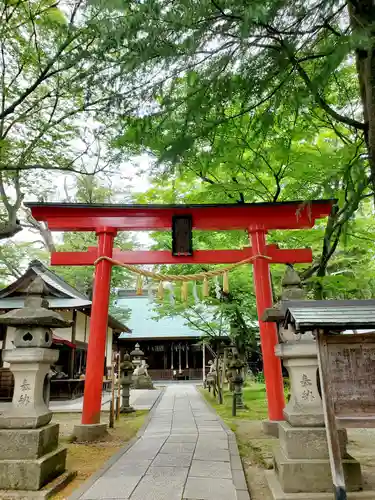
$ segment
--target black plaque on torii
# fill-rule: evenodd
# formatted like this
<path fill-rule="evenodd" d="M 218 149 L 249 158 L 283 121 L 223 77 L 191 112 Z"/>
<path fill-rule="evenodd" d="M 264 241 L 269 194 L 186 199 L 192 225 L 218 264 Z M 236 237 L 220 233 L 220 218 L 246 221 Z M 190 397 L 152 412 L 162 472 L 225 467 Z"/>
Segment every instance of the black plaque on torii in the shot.
<path fill-rule="evenodd" d="M 192 215 L 177 215 L 172 217 L 172 256 L 193 256 L 193 251 L 192 226 L 193 226 L 192 219 Z"/>

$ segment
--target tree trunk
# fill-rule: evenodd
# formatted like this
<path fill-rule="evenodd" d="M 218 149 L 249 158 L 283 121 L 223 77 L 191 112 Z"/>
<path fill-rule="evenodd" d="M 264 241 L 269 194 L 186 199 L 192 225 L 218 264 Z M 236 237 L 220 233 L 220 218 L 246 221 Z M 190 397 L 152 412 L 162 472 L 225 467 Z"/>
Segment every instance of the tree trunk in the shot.
<path fill-rule="evenodd" d="M 351 26 L 354 34 L 358 36 L 361 40 L 361 46 L 356 49 L 356 62 L 365 124 L 366 126 L 365 137 L 368 150 L 369 160 L 371 175 L 370 181 L 374 194 L 374 204 L 375 202 L 375 29 L 374 25 L 375 21 L 375 6 L 373 0 L 349 0 L 348 5 Z"/>

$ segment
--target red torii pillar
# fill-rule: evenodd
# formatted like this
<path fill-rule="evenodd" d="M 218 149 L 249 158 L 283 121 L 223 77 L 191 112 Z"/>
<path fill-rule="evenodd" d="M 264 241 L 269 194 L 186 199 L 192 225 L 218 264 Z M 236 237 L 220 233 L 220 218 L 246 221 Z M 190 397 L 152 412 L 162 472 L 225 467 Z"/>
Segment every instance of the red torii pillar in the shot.
<path fill-rule="evenodd" d="M 280 359 L 275 356 L 274 349 L 277 342 L 276 325 L 260 321 L 265 308 L 272 306 L 272 293 L 268 261 L 261 255 L 273 254 L 272 262 L 284 263 L 311 262 L 312 256 L 310 249 L 283 250 L 274 245 L 266 245 L 266 234 L 269 229 L 292 229 L 313 227 L 315 219 L 328 216 L 335 199 L 313 202 L 291 202 L 271 204 L 164 206 L 127 206 L 32 203 L 27 204 L 36 220 L 47 222 L 50 229 L 57 231 L 95 231 L 98 236 L 98 250 L 90 249 L 86 252 L 52 254 L 52 265 L 92 265 L 99 256 L 112 257 L 129 264 L 150 264 L 150 257 L 160 254 L 155 263 L 226 263 L 235 262 L 249 257 L 249 252 L 258 257 L 253 261 L 255 286 L 268 405 L 269 420 L 283 420 L 284 397 Z M 252 249 L 236 250 L 196 251 L 192 257 L 173 257 L 167 252 L 113 252 L 113 241 L 117 230 L 167 230 L 171 228 L 172 217 L 176 214 L 192 214 L 195 229 L 214 230 L 247 229 L 252 243 Z M 93 304 L 92 308 L 82 424 L 95 424 L 100 422 L 100 414 L 108 314 L 111 266 L 108 261 L 103 260 L 96 264 Z M 251 226 L 251 220 L 257 223 Z"/>
<path fill-rule="evenodd" d="M 263 368 L 266 387 L 268 406 L 268 416 L 270 421 L 277 421 L 284 420 L 283 411 L 285 404 L 283 381 L 281 364 L 280 359 L 275 356 L 275 347 L 278 342 L 277 328 L 275 323 L 264 322 L 260 319 L 265 309 L 273 306 L 273 300 L 269 264 L 267 260 L 262 258 L 256 258 L 253 262 L 253 271 L 257 310 L 258 314 L 259 328 L 263 361 Z M 262 255 L 266 255 L 266 233 L 264 230 L 249 228 L 249 235 L 255 254 Z"/>
<path fill-rule="evenodd" d="M 100 422 L 100 417 L 102 401 L 102 394 L 105 354 L 107 331 L 109 309 L 110 285 L 112 265 L 109 261 L 103 260 L 96 265 L 94 280 L 94 285 L 89 339 L 87 356 L 83 405 L 82 424 L 95 424 Z M 114 239 L 116 234 L 116 230 L 112 228 L 102 228 L 97 231 L 98 243 L 98 252 L 100 256 L 112 257 Z"/>

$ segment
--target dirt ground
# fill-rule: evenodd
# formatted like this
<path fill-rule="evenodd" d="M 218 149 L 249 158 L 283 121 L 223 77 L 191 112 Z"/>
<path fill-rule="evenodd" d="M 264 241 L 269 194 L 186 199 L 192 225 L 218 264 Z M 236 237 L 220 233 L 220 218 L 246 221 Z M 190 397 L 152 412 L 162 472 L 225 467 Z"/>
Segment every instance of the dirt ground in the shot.
<path fill-rule="evenodd" d="M 116 420 L 114 429 L 110 429 L 107 437 L 101 441 L 94 444 L 75 444 L 72 440 L 72 432 L 75 424 L 80 423 L 81 416 L 79 413 L 69 414 L 54 414 L 53 422 L 60 424 L 60 444 L 68 447 L 67 464 L 67 470 L 77 472 L 76 478 L 60 493 L 52 497 L 55 500 L 65 500 L 76 489 L 94 473 L 103 466 L 108 459 L 125 445 L 137 432 L 142 425 L 148 412 L 146 411 L 137 411 L 136 413 L 124 416 L 122 414 L 117 422 Z M 101 422 L 108 422 L 108 413 L 102 413 Z"/>
<path fill-rule="evenodd" d="M 272 468 L 272 448 L 277 445 L 277 439 L 268 436 L 263 433 L 260 421 L 241 420 L 236 422 L 236 434 L 238 439 L 240 452 L 242 457 L 250 494 L 252 500 L 273 500 L 266 483 L 264 476 L 264 470 L 268 468 Z M 348 453 L 357 459 L 361 464 L 364 482 L 364 489 L 375 491 L 375 429 L 352 429 L 348 431 Z"/>

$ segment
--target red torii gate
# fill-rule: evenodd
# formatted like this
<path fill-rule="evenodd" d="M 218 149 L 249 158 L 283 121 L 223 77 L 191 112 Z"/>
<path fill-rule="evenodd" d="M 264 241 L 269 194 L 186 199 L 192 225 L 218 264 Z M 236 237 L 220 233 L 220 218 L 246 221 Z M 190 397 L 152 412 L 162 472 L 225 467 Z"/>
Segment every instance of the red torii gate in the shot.
<path fill-rule="evenodd" d="M 238 262 L 253 256 L 254 279 L 268 406 L 268 414 L 271 421 L 283 420 L 284 395 L 280 360 L 275 356 L 274 348 L 277 343 L 277 332 L 275 323 L 265 323 L 260 320 L 264 309 L 273 305 L 269 263 L 307 263 L 312 261 L 312 249 L 279 249 L 277 245 L 266 245 L 266 234 L 270 230 L 313 228 L 316 219 L 328 216 L 335 201 L 330 199 L 321 201 L 214 205 L 97 205 L 54 203 L 27 203 L 35 220 L 46 222 L 51 231 L 94 231 L 98 238 L 98 247 L 91 247 L 85 252 L 53 252 L 51 259 L 51 265 L 93 265 L 99 257 L 106 256 L 127 264 L 157 264 L 196 263 L 225 264 Z M 192 256 L 173 256 L 167 251 L 121 251 L 112 247 L 117 231 L 156 230 L 171 230 L 172 218 L 177 215 L 191 216 L 194 230 L 247 230 L 252 247 L 239 250 L 195 250 Z M 82 424 L 95 424 L 100 422 L 101 400 L 110 289 L 111 263 L 102 259 L 96 265 L 85 383 Z M 261 258 L 267 255 L 270 259 Z"/>

